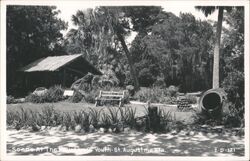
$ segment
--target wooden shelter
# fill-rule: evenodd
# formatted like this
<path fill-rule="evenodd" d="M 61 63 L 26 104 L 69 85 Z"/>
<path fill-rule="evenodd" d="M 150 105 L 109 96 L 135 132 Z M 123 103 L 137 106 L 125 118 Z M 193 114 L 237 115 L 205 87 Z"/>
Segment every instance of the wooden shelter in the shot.
<path fill-rule="evenodd" d="M 102 73 L 86 60 L 84 58 L 81 54 L 74 54 L 74 55 L 52 56 L 51 56 L 44 58 L 39 59 L 35 61 L 20 69 L 19 70 L 22 74 L 23 83 L 26 88 L 27 89 L 32 90 L 38 87 L 49 87 L 57 84 L 61 85 L 65 87 L 70 87 L 71 85 L 75 80 L 80 78 L 84 76 L 89 72 L 95 75 L 102 75 Z"/>

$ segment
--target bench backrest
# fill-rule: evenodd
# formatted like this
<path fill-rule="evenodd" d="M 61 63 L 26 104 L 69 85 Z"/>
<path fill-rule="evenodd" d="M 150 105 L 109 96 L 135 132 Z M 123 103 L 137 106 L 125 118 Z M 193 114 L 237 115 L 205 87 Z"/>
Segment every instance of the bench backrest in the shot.
<path fill-rule="evenodd" d="M 125 92 L 126 91 L 119 92 L 121 91 L 102 91 L 101 89 L 99 96 L 100 97 L 115 97 L 124 98 Z"/>

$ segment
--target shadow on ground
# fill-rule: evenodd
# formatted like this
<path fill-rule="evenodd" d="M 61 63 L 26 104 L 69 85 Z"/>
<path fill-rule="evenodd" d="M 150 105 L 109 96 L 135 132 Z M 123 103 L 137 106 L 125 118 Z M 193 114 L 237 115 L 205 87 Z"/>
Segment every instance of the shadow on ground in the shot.
<path fill-rule="evenodd" d="M 244 138 L 227 134 L 222 135 L 209 133 L 207 134 L 197 133 L 191 136 L 187 136 L 182 133 L 176 135 L 166 134 L 155 134 L 135 132 L 114 134 L 108 133 L 98 133 L 78 134 L 74 132 L 65 132 L 53 130 L 37 132 L 31 132 L 23 130 L 18 131 L 14 130 L 8 130 L 7 149 L 8 155 L 133 155 L 138 156 L 142 155 L 171 156 L 244 156 Z"/>

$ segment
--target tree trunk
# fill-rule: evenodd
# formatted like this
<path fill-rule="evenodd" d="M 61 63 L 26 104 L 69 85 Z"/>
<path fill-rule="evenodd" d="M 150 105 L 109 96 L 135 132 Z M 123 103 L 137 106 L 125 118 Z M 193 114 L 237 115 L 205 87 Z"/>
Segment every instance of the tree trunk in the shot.
<path fill-rule="evenodd" d="M 213 71 L 213 88 L 219 88 L 219 56 L 220 46 L 221 32 L 222 28 L 223 12 L 223 7 L 219 7 L 218 20 L 217 24 L 216 37 L 214 50 L 214 54 Z"/>
<path fill-rule="evenodd" d="M 129 51 L 123 37 L 119 32 L 118 30 L 116 33 L 116 34 L 119 40 L 120 41 L 124 51 L 128 60 L 129 65 L 130 69 L 130 72 L 132 77 L 134 81 L 135 92 L 136 91 L 138 91 L 140 87 L 139 85 L 139 81 L 138 80 L 136 71 L 134 67 L 134 63 Z"/>

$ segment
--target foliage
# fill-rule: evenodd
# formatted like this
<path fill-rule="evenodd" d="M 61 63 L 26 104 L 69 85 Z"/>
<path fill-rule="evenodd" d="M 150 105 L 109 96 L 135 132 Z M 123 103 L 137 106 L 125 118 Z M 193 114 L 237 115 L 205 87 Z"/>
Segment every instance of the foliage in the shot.
<path fill-rule="evenodd" d="M 25 101 L 27 102 L 38 103 L 44 103 L 45 102 L 45 98 L 44 95 L 39 96 L 39 95 L 31 93 L 29 95 L 25 97 Z"/>
<path fill-rule="evenodd" d="M 88 103 L 95 103 L 95 98 L 99 95 L 100 91 L 98 90 L 93 90 L 88 93 L 87 92 L 85 96 L 84 97 L 84 101 L 86 101 Z"/>
<path fill-rule="evenodd" d="M 95 88 L 105 88 L 106 86 L 109 87 L 117 87 L 119 84 L 119 79 L 117 77 L 115 72 L 109 69 L 104 70 L 100 71 L 104 74 L 100 76 L 95 76 L 95 78 L 93 78 L 93 80 L 92 84 L 96 85 L 95 86 Z"/>
<path fill-rule="evenodd" d="M 89 108 L 90 120 L 90 124 L 94 126 L 94 127 L 98 127 L 98 126 L 100 123 L 100 119 L 102 110 L 92 109 L 94 108 Z"/>
<path fill-rule="evenodd" d="M 64 90 L 60 85 L 56 85 L 54 86 L 50 88 L 49 88 L 44 97 L 46 98 L 46 102 L 56 102 L 60 101 L 64 99 L 63 92 L 64 94 Z"/>
<path fill-rule="evenodd" d="M 133 108 L 129 106 L 124 107 L 126 108 L 120 108 L 121 121 L 126 125 L 132 128 L 135 128 L 136 126 L 136 108 Z"/>
<path fill-rule="evenodd" d="M 25 100 L 26 102 L 39 103 L 52 102 L 56 102 L 60 101 L 64 99 L 63 93 L 64 89 L 60 86 L 58 85 L 56 85 L 52 87 L 47 90 L 46 93 L 45 93 L 41 95 L 31 93 L 27 96 L 26 96 Z"/>
<path fill-rule="evenodd" d="M 178 92 L 179 88 L 172 85 L 168 87 L 167 90 L 167 95 L 169 95 L 171 97 L 176 97 Z"/>
<path fill-rule="evenodd" d="M 76 92 L 75 90 L 73 96 L 69 97 L 69 100 L 74 103 L 78 103 L 78 102 L 82 101 L 83 97 L 84 98 L 83 94 L 76 90 Z"/>
<path fill-rule="evenodd" d="M 8 96 L 7 97 L 7 104 L 12 104 L 17 103 L 16 99 L 12 96 L 10 95 Z"/>
<path fill-rule="evenodd" d="M 180 85 L 180 91 L 195 91 L 210 88 L 211 79 L 210 76 L 212 74 L 211 69 L 211 54 L 213 39 L 213 28 L 208 22 L 196 20 L 192 14 L 180 14 L 180 18 L 172 14 L 173 13 L 160 12 L 157 17 L 158 22 L 150 27 L 150 32 L 146 33 L 138 33 L 132 44 L 131 53 L 133 53 L 134 59 L 138 65 L 145 69 L 139 71 L 139 76 L 141 71 L 142 71 L 141 75 L 151 79 L 151 83 L 148 85 L 152 85 L 157 80 L 154 78 L 165 80 L 160 84 L 163 86 L 175 85 L 176 86 Z M 147 74 L 143 71 L 150 71 L 150 75 Z M 149 65 L 142 65 L 144 64 L 151 64 Z"/>
<path fill-rule="evenodd" d="M 17 94 L 25 91 L 25 88 L 20 89 L 23 85 L 19 78 L 16 72 L 18 69 L 30 63 L 39 58 L 44 57 L 50 55 L 63 54 L 62 48 L 60 42 L 62 39 L 62 35 L 59 31 L 66 29 L 66 25 L 64 21 L 56 17 L 59 12 L 54 6 L 26 6 L 9 5 L 7 8 L 6 20 L 7 28 L 7 75 L 7 94 Z"/>
<path fill-rule="evenodd" d="M 198 112 L 193 115 L 194 123 L 192 124 L 197 125 L 209 125 L 213 126 L 222 125 L 222 121 L 221 120 L 217 120 L 209 118 L 206 113 L 202 112 Z"/>
<path fill-rule="evenodd" d="M 230 25 L 229 29 L 225 29 L 226 35 L 224 39 L 223 40 L 223 47 L 224 45 L 223 53 L 223 57 L 221 58 L 222 62 L 223 70 L 222 74 L 223 78 L 222 85 L 226 92 L 227 92 L 229 101 L 233 103 L 234 104 L 235 102 L 240 109 L 244 103 L 244 26 L 244 11 L 243 7 L 235 7 L 231 12 L 226 15 L 225 14 L 225 19 L 228 24 Z"/>
<path fill-rule="evenodd" d="M 41 114 L 42 117 L 40 118 L 43 120 L 43 124 L 46 126 L 54 126 L 59 125 L 57 124 L 61 122 L 59 121 L 58 121 L 60 117 L 59 116 L 59 115 L 55 110 L 53 106 L 50 105 L 48 106 L 43 107 Z"/>
<path fill-rule="evenodd" d="M 125 87 L 127 88 L 126 89 L 129 95 L 129 96 L 133 96 L 135 93 L 134 86 L 130 85 L 129 85 Z"/>
<path fill-rule="evenodd" d="M 230 104 L 229 107 L 229 112 L 225 113 L 224 114 L 222 119 L 223 123 L 226 127 L 244 127 L 244 107 L 236 107 L 236 105 L 234 104 Z"/>
<path fill-rule="evenodd" d="M 227 94 L 227 97 L 230 102 L 237 103 L 235 102 L 244 104 L 244 73 L 236 70 L 235 71 L 231 71 L 228 75 L 223 81 L 222 85 Z M 239 103 L 238 105 L 240 105 Z"/>
<path fill-rule="evenodd" d="M 146 119 L 144 120 L 145 124 L 144 125 L 145 127 L 143 129 L 148 132 L 168 132 L 172 128 L 172 124 L 176 122 L 174 117 L 172 115 L 170 111 L 166 112 L 165 110 L 158 107 L 156 107 L 157 109 L 156 113 L 151 113 L 153 112 L 149 109 L 150 107 L 146 108 L 145 109 L 145 113 Z"/>
<path fill-rule="evenodd" d="M 244 7 L 234 7 L 230 12 L 225 14 L 225 21 L 228 23 L 229 27 L 228 29 L 223 29 L 226 34 L 223 40 L 223 55 L 221 58 L 222 66 L 221 68 L 223 69 L 221 74 L 223 77 L 221 84 L 224 89 L 227 93 L 227 97 L 230 103 L 231 110 L 235 112 L 225 116 L 228 124 L 236 124 L 234 126 L 239 126 L 239 124 L 244 125 L 240 120 L 244 120 L 244 106 L 245 108 L 244 101 L 245 100 L 244 93 L 245 93 L 244 88 L 245 80 L 244 82 L 245 77 L 244 68 Z"/>
<path fill-rule="evenodd" d="M 152 102 L 157 103 L 161 103 L 172 104 L 176 103 L 176 95 L 178 91 L 178 88 L 173 86 L 169 87 L 171 88 L 162 89 L 158 87 L 148 88 L 142 88 L 135 94 L 134 98 L 137 100 L 145 102 L 150 100 Z"/>

